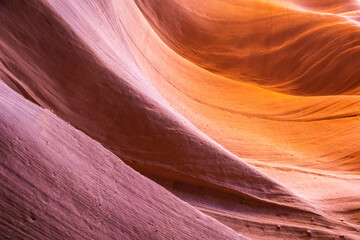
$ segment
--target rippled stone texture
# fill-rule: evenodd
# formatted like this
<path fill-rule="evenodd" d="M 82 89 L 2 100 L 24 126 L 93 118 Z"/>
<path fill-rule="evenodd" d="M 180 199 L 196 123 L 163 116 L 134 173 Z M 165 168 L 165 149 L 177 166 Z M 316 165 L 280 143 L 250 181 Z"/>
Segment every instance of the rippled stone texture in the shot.
<path fill-rule="evenodd" d="M 358 65 L 360 40 L 359 15 L 360 5 L 358 1 L 222 0 L 36 0 L 30 1 L 0 0 L 0 80 L 0 158 L 1 193 L 0 198 L 0 232 L 4 238 L 61 239 L 215 239 L 325 239 L 334 238 L 358 239 L 360 226 L 360 133 L 360 69 Z"/>

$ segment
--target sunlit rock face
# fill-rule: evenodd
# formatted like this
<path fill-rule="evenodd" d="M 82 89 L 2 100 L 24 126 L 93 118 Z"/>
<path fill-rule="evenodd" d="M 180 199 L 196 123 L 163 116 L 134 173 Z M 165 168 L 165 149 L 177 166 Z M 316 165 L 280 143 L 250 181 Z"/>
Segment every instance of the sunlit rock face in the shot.
<path fill-rule="evenodd" d="M 0 8 L 0 239 L 333 239 L 360 239 L 360 5 L 359 1 L 261 0 L 61 0 L 1 0 Z"/>

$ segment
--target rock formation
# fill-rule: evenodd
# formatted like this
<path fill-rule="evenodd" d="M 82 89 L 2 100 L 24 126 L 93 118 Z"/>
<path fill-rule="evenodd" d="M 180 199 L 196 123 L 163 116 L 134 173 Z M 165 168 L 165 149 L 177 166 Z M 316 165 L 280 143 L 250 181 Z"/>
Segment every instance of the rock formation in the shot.
<path fill-rule="evenodd" d="M 332 1 L 286 0 L 69 0 L 1 0 L 0 9 L 0 238 L 11 239 L 248 239 L 360 239 L 360 22 L 360 2 L 353 0 Z"/>

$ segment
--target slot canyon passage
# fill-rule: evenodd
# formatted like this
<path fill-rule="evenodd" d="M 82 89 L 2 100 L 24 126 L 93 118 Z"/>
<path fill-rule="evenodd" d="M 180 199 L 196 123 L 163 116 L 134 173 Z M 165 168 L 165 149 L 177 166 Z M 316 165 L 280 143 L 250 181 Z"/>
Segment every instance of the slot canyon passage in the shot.
<path fill-rule="evenodd" d="M 166 240 L 199 239 L 360 239 L 360 1 L 347 0 L 0 0 L 0 239 L 121 239 L 162 239 Z"/>

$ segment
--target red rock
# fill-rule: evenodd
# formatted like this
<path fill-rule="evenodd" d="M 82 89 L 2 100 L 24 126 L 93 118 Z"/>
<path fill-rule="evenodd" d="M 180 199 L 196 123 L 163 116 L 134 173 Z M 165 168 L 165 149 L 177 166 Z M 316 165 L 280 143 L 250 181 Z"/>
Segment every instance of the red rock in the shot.
<path fill-rule="evenodd" d="M 7 239 L 176 239 L 245 239 L 232 230 L 179 199 L 165 189 L 126 166 L 121 160 L 98 143 L 79 131 L 70 126 L 51 113 L 24 99 L 1 82 L 0 87 L 0 134 L 0 153 L 1 159 L 0 170 L 1 184 L 0 207 L 0 233 Z"/>
<path fill-rule="evenodd" d="M 6 96 L 2 104 L 0 121 L 4 122 L 6 137 L 0 137 L 0 141 L 7 143 L 3 156 L 11 156 L 14 162 L 33 158 L 37 165 L 27 165 L 14 169 L 7 165 L 21 179 L 26 179 L 28 172 L 35 172 L 30 178 L 43 182 L 53 178 L 47 194 L 62 194 L 67 197 L 58 199 L 58 204 L 68 208 L 74 197 L 81 206 L 95 205 L 95 209 L 108 208 L 100 212 L 89 206 L 86 221 L 102 221 L 107 227 L 93 236 L 88 234 L 83 238 L 101 238 L 118 235 L 117 229 L 127 228 L 124 236 L 132 238 L 189 238 L 188 232 L 195 232 L 191 238 L 206 239 L 219 228 L 219 235 L 237 236 L 226 225 L 242 235 L 255 239 L 302 239 L 308 230 L 313 238 L 329 238 L 342 235 L 347 239 L 356 239 L 358 234 L 360 198 L 359 169 L 359 70 L 358 65 L 359 45 L 358 2 L 350 0 L 293 1 L 191 0 L 76 0 L 36 0 L 30 1 L 6 0 L 0 2 L 0 79 L 20 94 L 43 108 L 44 115 L 36 124 L 25 121 L 33 115 L 12 112 L 12 119 L 6 118 L 9 110 Z M 133 175 L 129 173 L 126 183 L 128 198 L 129 222 L 121 221 L 113 226 L 113 219 L 121 218 L 114 201 L 122 196 L 105 197 L 116 187 L 107 182 L 90 182 L 93 175 L 114 179 L 111 167 L 102 166 L 98 161 L 123 162 L 150 179 L 132 184 Z M 18 200 L 5 191 L 1 198 L 25 207 L 16 212 L 25 223 L 39 223 L 44 215 L 58 219 L 65 211 L 47 213 L 48 209 L 39 207 L 36 198 Z M 3 217 L 3 231 L 39 238 L 49 236 L 45 226 L 38 231 L 14 225 L 10 217 Z M 49 221 L 57 232 L 81 238 L 70 226 Z M 36 156 L 40 154 L 67 156 L 64 167 L 61 162 L 46 162 Z M 16 107 L 24 112 L 34 108 L 17 95 Z M 56 132 L 56 136 L 41 135 L 49 132 L 33 133 L 31 129 L 42 129 L 43 125 Z M 145 223 L 151 216 L 163 219 L 155 229 Z M 97 226 L 85 223 L 76 227 L 93 234 Z M 63 137 L 68 132 L 77 132 L 83 141 Z M 197 226 L 196 208 L 207 215 Z M 99 156 L 92 168 L 85 164 L 92 155 Z M 11 139 L 21 138 L 25 133 L 29 140 L 15 144 Z M 99 194 L 109 202 L 113 208 L 97 200 Z M 181 231 L 178 222 L 187 222 L 187 231 Z M 20 184 L 13 193 L 22 195 L 24 187 Z M 78 167 L 73 169 L 67 161 L 75 159 Z M 161 196 L 170 195 L 169 207 Z M 65 123 L 58 126 L 49 125 L 52 121 Z M 152 215 L 148 211 L 147 201 L 151 202 Z M 57 184 L 56 179 L 63 179 L 61 189 Z M 9 188 L 9 182 L 1 180 L 2 185 Z M 77 200 L 78 192 L 87 196 Z M 161 207 L 167 207 L 166 213 L 161 213 Z M 26 151 L 10 151 L 28 147 Z M 4 180 L 13 176 L 6 172 Z M 106 154 L 103 160 L 97 153 Z M 41 171 L 45 167 L 53 171 Z M 76 214 L 76 207 L 70 207 Z M 150 186 L 143 189 L 139 185 Z"/>

